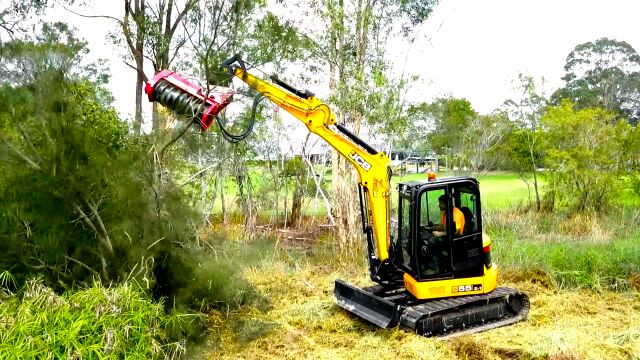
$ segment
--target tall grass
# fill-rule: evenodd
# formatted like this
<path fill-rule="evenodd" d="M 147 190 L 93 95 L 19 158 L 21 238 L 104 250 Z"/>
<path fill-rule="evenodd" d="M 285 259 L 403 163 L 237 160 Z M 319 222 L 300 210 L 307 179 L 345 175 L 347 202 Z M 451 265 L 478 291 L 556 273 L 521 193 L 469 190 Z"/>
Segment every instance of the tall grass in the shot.
<path fill-rule="evenodd" d="M 194 315 L 166 315 L 162 304 L 153 302 L 136 284 L 124 284 L 110 289 L 97 283 L 90 288 L 66 293 L 60 296 L 47 287 L 38 279 L 28 280 L 22 291 L 0 300 L 0 359 L 18 358 L 31 359 L 104 359 L 136 358 L 141 359 L 177 358 L 186 352 L 185 341 L 172 341 L 168 328 L 178 328 L 201 319 Z"/>
<path fill-rule="evenodd" d="M 504 276 L 517 279 L 538 278 L 537 280 L 549 282 L 553 287 L 570 289 L 587 288 L 598 290 L 628 290 L 632 288 L 639 288 L 640 270 L 640 231 L 638 225 L 640 221 L 640 212 L 632 209 L 620 210 L 608 215 L 589 215 L 545 214 L 508 209 L 510 210 L 490 211 L 485 214 L 485 230 L 494 240 L 493 252 L 495 261 L 502 267 Z"/>

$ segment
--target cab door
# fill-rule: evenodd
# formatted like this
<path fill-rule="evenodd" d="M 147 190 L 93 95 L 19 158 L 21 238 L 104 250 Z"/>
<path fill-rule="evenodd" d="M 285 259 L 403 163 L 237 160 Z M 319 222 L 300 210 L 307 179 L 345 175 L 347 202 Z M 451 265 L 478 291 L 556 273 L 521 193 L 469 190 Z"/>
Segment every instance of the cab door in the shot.
<path fill-rule="evenodd" d="M 435 187 L 431 186 L 421 189 L 417 196 L 416 226 L 415 231 L 417 235 L 415 249 L 418 279 L 422 281 L 453 278 L 451 252 L 451 238 L 450 233 L 447 229 L 451 218 L 448 209 L 450 205 L 448 187 L 445 185 Z"/>
<path fill-rule="evenodd" d="M 468 181 L 449 185 L 449 188 L 453 205 L 453 210 L 463 214 L 463 219 L 458 216 L 465 223 L 462 227 L 462 231 L 455 231 L 455 224 L 451 223 L 447 226 L 451 226 L 450 233 L 453 234 L 451 241 L 452 267 L 454 278 L 464 278 L 482 276 L 484 272 L 481 213 L 479 189 L 475 183 Z"/>

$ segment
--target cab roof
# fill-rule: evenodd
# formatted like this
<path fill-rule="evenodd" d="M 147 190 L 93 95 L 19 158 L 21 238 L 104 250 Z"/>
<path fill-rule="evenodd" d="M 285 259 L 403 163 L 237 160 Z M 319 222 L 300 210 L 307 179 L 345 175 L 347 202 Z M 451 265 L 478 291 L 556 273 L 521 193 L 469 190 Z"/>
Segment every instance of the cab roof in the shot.
<path fill-rule="evenodd" d="M 404 187 L 412 188 L 417 186 L 418 187 L 425 185 L 444 185 L 448 184 L 464 182 L 469 181 L 474 182 L 477 186 L 478 182 L 476 178 L 465 176 L 458 176 L 437 178 L 431 181 L 428 180 L 425 174 L 425 178 L 422 180 L 416 180 L 400 182 L 398 184 L 399 186 Z"/>

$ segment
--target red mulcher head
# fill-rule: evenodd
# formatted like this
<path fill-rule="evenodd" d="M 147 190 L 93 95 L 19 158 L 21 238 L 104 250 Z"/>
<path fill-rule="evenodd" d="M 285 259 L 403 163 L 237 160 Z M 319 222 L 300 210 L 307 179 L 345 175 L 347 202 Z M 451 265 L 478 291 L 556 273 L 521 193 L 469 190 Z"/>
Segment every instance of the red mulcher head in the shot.
<path fill-rule="evenodd" d="M 169 70 L 163 70 L 155 76 L 145 85 L 145 91 L 151 103 L 155 101 L 172 110 L 180 114 L 189 116 L 200 125 L 202 131 L 206 131 L 210 126 L 216 115 L 220 112 L 230 103 L 233 91 L 226 88 L 224 92 L 218 92 L 207 97 L 202 93 L 201 88 Z"/>

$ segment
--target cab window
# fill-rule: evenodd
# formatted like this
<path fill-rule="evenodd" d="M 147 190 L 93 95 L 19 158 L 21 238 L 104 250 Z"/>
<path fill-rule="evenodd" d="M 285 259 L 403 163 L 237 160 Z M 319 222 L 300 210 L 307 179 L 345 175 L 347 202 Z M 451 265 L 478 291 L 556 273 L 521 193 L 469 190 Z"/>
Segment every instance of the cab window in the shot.
<path fill-rule="evenodd" d="M 450 242 L 448 237 L 442 234 L 446 233 L 447 224 L 441 227 L 443 221 L 448 221 L 445 214 L 446 209 L 440 209 L 440 198 L 444 197 L 448 199 L 445 188 L 439 189 L 432 189 L 425 191 L 420 194 L 420 228 L 416 248 L 418 267 L 418 271 L 421 279 L 442 277 L 450 273 L 451 269 L 450 246 Z"/>
<path fill-rule="evenodd" d="M 420 197 L 421 205 L 421 217 L 420 226 L 429 226 L 441 224 L 442 220 L 442 215 L 439 207 L 439 203 L 438 199 L 443 195 L 445 195 L 445 189 L 436 189 L 434 190 L 430 190 L 422 193 Z"/>
<path fill-rule="evenodd" d="M 465 222 L 464 231 L 464 235 L 469 235 L 478 232 L 478 225 L 477 219 L 479 218 L 478 213 L 479 208 L 478 203 L 479 198 L 475 189 L 467 186 L 460 186 L 453 189 L 455 206 L 460 209 L 464 216 Z"/>
<path fill-rule="evenodd" d="M 401 197 L 399 208 L 400 213 L 399 230 L 399 242 L 401 250 L 402 264 L 408 268 L 411 268 L 411 256 L 413 252 L 410 239 L 410 199 L 407 197 Z"/>

